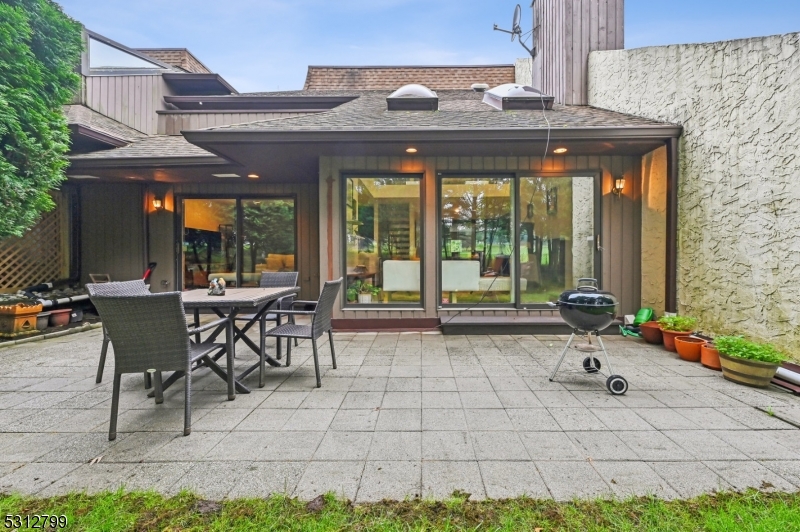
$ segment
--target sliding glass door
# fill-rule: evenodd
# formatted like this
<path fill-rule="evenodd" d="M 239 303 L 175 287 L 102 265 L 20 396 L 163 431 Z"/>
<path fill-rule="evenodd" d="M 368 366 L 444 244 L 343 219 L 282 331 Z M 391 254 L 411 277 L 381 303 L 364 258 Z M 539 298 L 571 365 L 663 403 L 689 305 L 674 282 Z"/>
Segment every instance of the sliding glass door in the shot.
<path fill-rule="evenodd" d="M 442 176 L 439 181 L 439 218 L 440 304 L 464 306 L 537 307 L 556 300 L 563 290 L 575 287 L 579 278 L 599 276 L 597 236 L 599 232 L 598 176 L 505 176 L 473 174 L 468 176 Z"/>
<path fill-rule="evenodd" d="M 185 198 L 181 204 L 182 222 L 181 285 L 184 290 L 207 287 L 210 279 L 222 276 L 229 286 L 258 286 L 261 273 L 267 271 L 296 271 L 295 198 Z"/>

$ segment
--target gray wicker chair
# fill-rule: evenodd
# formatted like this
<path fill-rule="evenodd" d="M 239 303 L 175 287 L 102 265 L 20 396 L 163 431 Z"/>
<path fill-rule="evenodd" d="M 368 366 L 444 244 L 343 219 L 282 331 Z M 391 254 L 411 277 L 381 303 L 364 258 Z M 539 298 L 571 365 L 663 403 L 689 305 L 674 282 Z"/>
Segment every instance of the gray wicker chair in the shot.
<path fill-rule="evenodd" d="M 297 300 L 293 302 L 292 306 L 302 305 L 307 306 L 313 306 L 315 310 L 275 310 L 276 314 L 291 316 L 302 315 L 311 316 L 312 320 L 311 325 L 300 325 L 290 322 L 276 327 L 266 332 L 265 336 L 270 337 L 295 339 L 300 338 L 312 340 L 312 345 L 317 387 L 321 387 L 317 343 L 317 339 L 327 332 L 330 344 L 332 360 L 332 368 L 337 369 L 331 323 L 334 304 L 340 291 L 343 279 L 339 278 L 338 280 L 325 282 L 322 292 L 318 301 L 305 301 Z M 265 365 L 265 354 L 262 349 L 260 363 L 260 387 L 264 387 Z M 286 366 L 291 365 L 291 342 L 288 342 L 288 347 L 286 361 Z"/>
<path fill-rule="evenodd" d="M 291 310 L 295 295 L 291 295 L 283 297 L 272 303 L 268 309 L 262 316 L 260 322 L 260 337 L 262 338 L 260 347 L 263 352 L 265 348 L 263 339 L 266 331 L 266 322 L 273 322 L 277 325 L 281 325 L 281 316 L 270 311 L 274 309 L 287 310 Z M 274 288 L 293 287 L 297 286 L 298 276 L 298 272 L 262 272 L 259 284 L 259 288 Z M 235 321 L 250 321 L 255 318 L 255 314 L 237 315 Z M 277 338 L 276 358 L 280 360 L 282 350 L 281 339 Z M 290 316 L 289 321 L 294 324 L 294 318 Z M 295 346 L 298 342 L 295 338 Z"/>
<path fill-rule="evenodd" d="M 143 280 L 130 280 L 132 281 L 116 282 L 90 283 L 86 285 L 90 297 L 98 296 L 127 296 L 150 295 L 148 287 Z M 105 325 L 103 325 L 103 339 L 100 359 L 97 372 L 96 383 L 101 383 L 107 354 L 108 347 L 110 340 Z M 149 374 L 145 373 L 145 388 L 149 389 L 151 386 Z"/>
<path fill-rule="evenodd" d="M 191 399 L 192 365 L 198 363 L 219 370 L 211 356 L 223 349 L 227 353 L 228 400 L 235 398 L 233 384 L 233 325 L 231 319 L 223 318 L 188 331 L 180 292 L 168 292 L 143 296 L 95 296 L 91 298 L 100 315 L 114 345 L 115 362 L 109 440 L 115 440 L 118 412 L 121 374 L 154 371 L 156 404 L 163 402 L 162 371 L 182 372 L 185 376 L 185 411 L 184 436 L 191 433 Z M 225 344 L 208 342 L 194 343 L 190 341 L 190 336 L 216 327 L 227 323 Z"/>

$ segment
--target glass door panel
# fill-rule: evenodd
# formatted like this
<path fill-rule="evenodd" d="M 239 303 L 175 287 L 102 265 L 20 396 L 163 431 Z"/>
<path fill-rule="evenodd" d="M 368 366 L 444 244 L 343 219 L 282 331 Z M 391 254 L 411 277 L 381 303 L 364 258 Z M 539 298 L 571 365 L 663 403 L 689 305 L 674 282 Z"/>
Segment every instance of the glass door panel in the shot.
<path fill-rule="evenodd" d="M 236 286 L 237 256 L 236 229 L 237 225 L 236 199 L 183 199 L 183 240 L 182 244 L 183 280 L 183 289 L 207 288 L 209 279 L 216 277 L 223 277 L 229 286 Z"/>
<path fill-rule="evenodd" d="M 518 246 L 520 258 L 519 282 L 520 288 L 520 303 L 524 305 L 542 304 L 556 300 L 563 290 L 574 287 L 580 277 L 594 277 L 595 246 L 594 177 L 525 177 L 520 180 L 519 213 L 520 226 Z"/>
<path fill-rule="evenodd" d="M 446 177 L 441 180 L 440 211 L 441 304 L 505 304 L 514 303 L 515 283 L 514 261 L 513 196 L 514 190 L 513 179 L 505 177 L 472 176 L 468 177 Z"/>
<path fill-rule="evenodd" d="M 241 285 L 245 287 L 258 287 L 262 272 L 274 272 L 297 271 L 296 261 L 295 206 L 294 199 L 285 198 L 281 199 L 241 199 L 242 219 L 242 262 Z"/>

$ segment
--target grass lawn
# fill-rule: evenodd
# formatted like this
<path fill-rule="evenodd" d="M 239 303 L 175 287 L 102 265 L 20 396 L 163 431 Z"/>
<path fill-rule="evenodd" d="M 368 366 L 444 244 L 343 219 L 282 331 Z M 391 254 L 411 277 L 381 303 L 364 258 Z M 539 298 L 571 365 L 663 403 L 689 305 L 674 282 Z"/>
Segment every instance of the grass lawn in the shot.
<path fill-rule="evenodd" d="M 120 491 L 91 496 L 79 494 L 47 499 L 37 499 L 0 495 L 1 516 L 45 514 L 66 515 L 68 522 L 67 530 L 122 531 L 169 530 L 223 531 L 256 530 L 338 531 L 347 530 L 370 531 L 443 530 L 450 531 L 471 530 L 544 531 L 559 530 L 592 531 L 598 530 L 629 531 L 685 531 L 689 530 L 789 532 L 800 531 L 800 494 L 767 494 L 755 491 L 709 495 L 689 500 L 665 501 L 649 498 L 634 498 L 623 501 L 596 501 L 560 503 L 523 498 L 507 500 L 472 502 L 458 492 L 448 501 L 436 502 L 419 500 L 356 505 L 329 496 L 307 503 L 283 497 L 231 500 L 220 503 L 205 501 L 185 492 L 169 499 L 151 492 L 124 493 Z"/>

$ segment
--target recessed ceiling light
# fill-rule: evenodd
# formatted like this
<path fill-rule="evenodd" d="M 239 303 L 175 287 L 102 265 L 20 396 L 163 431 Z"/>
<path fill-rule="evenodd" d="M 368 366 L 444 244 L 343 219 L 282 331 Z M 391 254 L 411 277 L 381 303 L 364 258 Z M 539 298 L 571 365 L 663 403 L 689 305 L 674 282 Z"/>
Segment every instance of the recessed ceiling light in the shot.
<path fill-rule="evenodd" d="M 412 154 L 416 153 L 419 151 L 417 149 L 413 147 L 410 147 L 406 149 L 406 151 L 407 153 Z"/>
<path fill-rule="evenodd" d="M 251 179 L 258 179 L 259 177 L 259 175 L 252 173 L 250 175 L 249 173 L 247 177 Z"/>
<path fill-rule="evenodd" d="M 68 175 L 68 178 L 73 179 L 101 179 L 97 176 L 89 175 Z"/>
<path fill-rule="evenodd" d="M 241 177 L 237 174 L 233 173 L 224 173 L 220 174 L 212 174 L 212 176 L 220 178 L 236 178 Z"/>
<path fill-rule="evenodd" d="M 567 152 L 569 150 L 566 148 L 562 147 L 560 148 L 556 148 L 554 151 L 555 154 L 563 154 Z"/>

